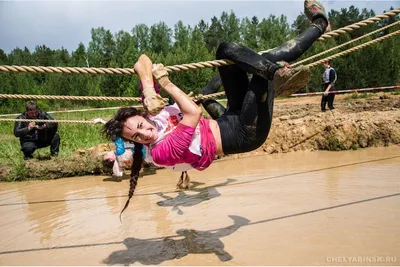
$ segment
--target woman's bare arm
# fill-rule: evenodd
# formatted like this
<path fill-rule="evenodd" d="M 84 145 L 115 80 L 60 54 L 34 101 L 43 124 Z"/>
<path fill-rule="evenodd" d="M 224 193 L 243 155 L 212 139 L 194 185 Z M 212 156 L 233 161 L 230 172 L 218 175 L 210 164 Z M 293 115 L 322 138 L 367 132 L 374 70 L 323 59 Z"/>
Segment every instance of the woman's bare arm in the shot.
<path fill-rule="evenodd" d="M 142 86 L 144 99 L 143 103 L 146 110 L 152 115 L 157 115 L 164 107 L 164 103 L 162 97 L 158 94 L 156 92 L 154 88 L 154 84 L 153 80 L 152 69 L 153 64 L 149 57 L 143 54 L 139 58 L 134 67 L 135 71 L 138 75 L 140 79 Z"/>
<path fill-rule="evenodd" d="M 173 83 L 169 80 L 167 71 L 166 71 L 165 67 L 160 64 L 154 66 L 153 70 L 153 74 L 156 78 L 161 87 L 173 98 L 179 107 L 183 114 L 183 118 L 181 122 L 182 124 L 193 127 L 196 127 L 202 115 L 202 111 L 200 107 L 193 101 L 180 89 Z"/>

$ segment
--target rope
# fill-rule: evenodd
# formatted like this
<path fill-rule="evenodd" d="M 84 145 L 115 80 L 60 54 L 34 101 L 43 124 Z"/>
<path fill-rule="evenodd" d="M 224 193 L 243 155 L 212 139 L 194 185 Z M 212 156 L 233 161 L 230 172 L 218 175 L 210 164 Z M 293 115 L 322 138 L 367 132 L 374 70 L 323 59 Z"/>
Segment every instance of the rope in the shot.
<path fill-rule="evenodd" d="M 376 87 L 368 88 L 354 89 L 329 91 L 330 94 L 342 94 L 354 92 L 358 92 L 378 90 L 395 89 L 400 88 L 400 85 L 393 85 L 395 86 Z M 89 121 L 73 120 L 50 120 L 50 122 L 65 123 L 69 123 L 92 124 L 96 124 L 100 122 L 94 120 Z M 22 119 L 2 119 L 0 118 L 0 122 L 40 122 L 49 122 L 49 120 Z M 91 111 L 96 110 L 113 109 L 117 109 L 122 107 L 113 107 L 111 108 L 88 109 L 78 110 L 56 111 L 51 111 L 46 113 L 57 113 L 70 112 Z M 211 98 L 216 96 L 220 96 L 224 94 L 224 92 L 220 92 L 218 93 L 212 94 L 204 96 L 200 95 L 191 98 L 196 101 L 196 98 L 200 99 Z M 290 96 L 294 97 L 314 95 L 320 95 L 325 92 L 310 92 L 312 93 L 307 93 L 293 94 Z M 4 114 L 0 115 L 0 117 L 8 116 L 15 115 L 21 115 L 20 114 Z M 220 99 L 225 101 L 227 99 Z M 136 107 L 142 107 L 140 106 L 133 106 Z"/>
<path fill-rule="evenodd" d="M 68 123 L 87 124 L 94 124 L 99 123 L 94 121 L 75 120 L 45 120 L 27 119 L 7 119 L 0 118 L 0 122 L 29 122 L 48 123 Z"/>
<path fill-rule="evenodd" d="M 358 92 L 369 91 L 378 90 L 395 89 L 400 88 L 400 85 L 397 85 L 393 86 L 379 87 L 367 88 L 357 89 L 339 90 L 330 91 L 327 93 L 332 94 L 337 94 L 354 92 Z M 311 92 L 309 93 L 305 93 L 293 94 L 290 96 L 295 97 L 300 96 L 319 95 L 324 94 L 324 92 Z"/>
<path fill-rule="evenodd" d="M 77 109 L 78 110 L 64 110 L 52 111 L 48 111 L 45 113 L 51 114 L 70 113 L 78 112 L 97 111 L 112 110 L 116 110 L 121 108 L 121 106 L 117 107 L 99 108 Z M 14 114 L 0 114 L 0 117 L 2 117 L 17 116 L 21 114 L 22 113 L 16 113 Z M 131 106 L 137 108 L 143 107 L 142 106 L 142 105 L 139 105 L 135 106 Z"/>
<path fill-rule="evenodd" d="M 386 29 L 397 25 L 400 24 L 400 21 L 398 21 L 381 28 L 380 28 L 377 30 L 370 33 L 364 35 L 355 39 L 327 50 L 312 56 L 297 62 L 291 65 L 293 67 L 301 64 L 310 60 L 318 57 L 330 52 L 338 49 L 352 43 L 357 41 L 374 34 Z"/>
<path fill-rule="evenodd" d="M 71 96 L 49 95 L 29 95 L 7 94 L 0 94 L 0 99 L 35 99 L 58 100 L 85 100 L 98 101 L 102 100 L 113 101 L 142 101 L 142 97 L 112 97 L 90 96 Z M 191 97 L 194 101 L 202 99 L 208 99 L 223 95 L 224 95 L 224 92 L 220 92 L 218 93 L 212 94 L 200 97 L 201 95 Z M 163 98 L 164 101 L 168 101 L 168 98 Z"/>
<path fill-rule="evenodd" d="M 362 26 L 366 26 L 369 24 L 371 24 L 381 20 L 387 18 L 394 16 L 400 13 L 400 8 L 398 8 L 393 10 L 362 21 L 352 24 L 324 34 L 317 40 L 321 41 L 334 37 L 341 35 L 339 34 L 344 34 L 347 32 L 353 31 L 354 29 L 358 29 Z M 272 50 L 273 49 L 268 49 L 270 50 L 261 51 L 259 52 L 260 54 L 268 52 Z"/>
<path fill-rule="evenodd" d="M 133 68 L 91 68 L 69 67 L 54 67 L 32 66 L 16 66 L 0 65 L 0 72 L 21 72 L 56 73 L 79 74 L 108 74 L 131 75 L 136 74 Z M 340 35 L 353 30 L 381 20 L 396 15 L 400 12 L 400 8 L 396 9 L 351 25 L 326 33 L 319 38 L 319 40 L 323 40 Z M 233 62 L 228 60 L 215 60 L 209 61 L 169 66 L 165 66 L 168 72 L 175 72 L 192 70 L 206 68 L 213 68 L 233 64 Z M 263 54 L 264 51 L 258 52 Z"/>
<path fill-rule="evenodd" d="M 0 72 L 21 72 L 28 73 L 26 72 L 37 73 L 52 73 L 83 74 L 110 74 L 127 75 L 131 75 L 136 74 L 133 68 L 90 68 L 68 67 L 55 67 L 33 66 L 16 66 L 0 65 Z M 235 64 L 231 61 L 227 60 L 212 60 L 214 61 L 209 61 L 177 65 L 169 66 L 165 66 L 168 72 L 175 72 L 193 70 L 205 68 L 213 68 L 228 65 Z"/>
<path fill-rule="evenodd" d="M 71 96 L 49 95 L 28 95 L 8 94 L 0 94 L 0 100 L 1 98 L 12 99 L 30 99 L 61 100 L 80 100 L 101 101 L 105 101 L 103 100 L 112 101 L 142 101 L 142 97 L 114 97 L 92 96 Z M 169 100 L 167 98 L 163 98 L 164 102 Z"/>
<path fill-rule="evenodd" d="M 338 36 L 347 32 L 354 31 L 352 30 L 358 29 L 362 26 L 367 26 L 368 24 L 372 24 L 383 19 L 390 18 L 388 17 L 394 16 L 400 13 L 400 8 L 398 8 L 393 10 L 362 21 L 341 28 L 324 34 L 317 40 L 323 40 L 337 36 Z"/>
<path fill-rule="evenodd" d="M 398 30 L 396 31 L 381 37 L 375 39 L 360 45 L 354 47 L 336 54 L 309 64 L 307 66 L 311 68 L 316 66 L 328 60 L 329 60 L 342 56 L 360 49 L 366 47 L 370 45 L 388 38 L 396 35 L 400 34 L 400 30 Z"/>

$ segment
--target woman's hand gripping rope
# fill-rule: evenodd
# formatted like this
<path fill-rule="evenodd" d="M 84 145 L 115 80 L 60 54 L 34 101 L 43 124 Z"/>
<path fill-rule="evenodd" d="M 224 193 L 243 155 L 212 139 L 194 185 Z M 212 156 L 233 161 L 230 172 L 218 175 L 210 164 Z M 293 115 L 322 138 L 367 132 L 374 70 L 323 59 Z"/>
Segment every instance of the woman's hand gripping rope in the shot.
<path fill-rule="evenodd" d="M 154 88 L 155 87 L 145 87 L 147 88 L 143 88 L 143 94 L 144 98 L 143 103 L 145 109 L 149 114 L 154 116 L 158 114 L 163 109 L 165 105 L 164 101 L 161 96 L 161 95 L 157 94 Z M 161 76 L 160 75 L 156 76 L 154 74 L 156 64 L 153 64 L 153 74 L 154 78 L 158 81 L 157 77 Z M 168 74 L 165 68 L 163 70 L 159 70 L 156 67 L 156 71 L 165 71 L 166 74 L 161 77 L 163 77 L 168 76 Z M 164 66 L 160 64 L 162 67 Z"/>

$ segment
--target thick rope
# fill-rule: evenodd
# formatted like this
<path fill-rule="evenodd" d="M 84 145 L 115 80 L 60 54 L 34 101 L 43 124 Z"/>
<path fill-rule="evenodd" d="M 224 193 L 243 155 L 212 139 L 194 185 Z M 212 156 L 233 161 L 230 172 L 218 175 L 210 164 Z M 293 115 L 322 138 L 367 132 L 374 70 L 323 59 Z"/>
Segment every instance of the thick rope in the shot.
<path fill-rule="evenodd" d="M 371 24 L 381 20 L 384 19 L 394 16 L 400 13 L 400 8 L 398 8 L 393 10 L 362 21 L 352 24 L 324 34 L 317 40 L 322 41 L 330 38 L 339 36 L 340 34 L 344 34 L 347 32 L 354 31 L 352 30 L 358 29 L 362 26 L 366 26 L 369 24 Z M 273 49 L 268 49 L 270 50 L 261 51 L 259 52 L 260 54 L 268 52 L 272 50 Z"/>
<path fill-rule="evenodd" d="M 0 122 L 47 122 L 68 123 L 91 124 L 95 124 L 102 123 L 98 118 L 90 121 L 72 120 L 47 120 L 25 119 L 1 119 L 0 117 Z M 400 88 L 400 85 L 393 85 L 395 86 L 378 87 L 368 88 L 354 89 L 344 90 L 338 91 L 338 90 L 328 92 L 331 94 L 342 94 L 367 91 L 380 90 L 393 89 Z M 224 92 L 220 92 L 215 94 L 203 96 L 199 95 L 195 97 L 192 97 L 193 100 L 197 100 L 207 98 L 213 98 L 211 96 L 219 96 L 224 94 Z M 291 95 L 294 97 L 303 96 L 316 95 L 320 95 L 325 92 L 313 92 L 311 93 L 307 93 L 295 94 Z M 0 116 L 19 115 L 21 114 L 5 114 Z M 218 101 L 226 101 L 226 99 L 222 99 Z M 58 113 L 57 111 L 53 113 Z"/>
<path fill-rule="evenodd" d="M 380 28 L 377 30 L 370 33 L 364 35 L 355 39 L 342 44 L 327 50 L 312 56 L 297 62 L 291 65 L 293 67 L 299 65 L 303 63 L 311 60 L 338 49 L 345 46 L 362 39 L 386 29 L 397 25 L 400 24 L 400 21 L 398 21 L 381 28 Z"/>
<path fill-rule="evenodd" d="M 142 101 L 142 97 L 114 97 L 92 96 L 71 96 L 49 95 L 28 95 L 8 94 L 0 94 L 0 99 L 4 98 L 7 99 L 25 99 L 58 100 L 79 100 L 102 101 L 106 101 L 104 100 L 111 101 Z M 167 98 L 163 98 L 164 102 L 169 100 Z"/>
<path fill-rule="evenodd" d="M 37 99 L 44 100 L 42 99 L 49 100 L 82 100 L 101 101 L 99 100 L 108 101 L 135 101 L 139 102 L 142 101 L 142 97 L 112 97 L 90 96 L 71 96 L 49 95 L 29 95 L 7 94 L 0 94 L 0 99 Z M 224 92 L 214 93 L 216 94 L 204 95 L 197 95 L 190 98 L 195 101 L 203 99 L 208 99 L 224 95 Z M 163 98 L 163 100 L 167 102 L 169 98 Z"/>
<path fill-rule="evenodd" d="M 29 122 L 48 123 L 65 123 L 84 124 L 95 124 L 99 122 L 93 121 L 75 120 L 46 120 L 28 119 L 6 119 L 0 118 L 0 122 Z"/>
<path fill-rule="evenodd" d="M 393 10 L 362 21 L 360 22 L 355 23 L 345 27 L 326 33 L 319 38 L 319 40 L 325 40 L 325 38 L 331 38 L 347 32 L 354 31 L 352 30 L 358 29 L 363 26 L 367 26 L 368 24 L 372 24 L 383 19 L 390 18 L 388 17 L 394 16 L 400 13 L 400 8 L 398 8 Z"/>
<path fill-rule="evenodd" d="M 396 35 L 400 34 L 400 30 L 398 30 L 396 31 L 391 33 L 375 39 L 370 41 L 354 47 L 336 54 L 309 64 L 307 66 L 311 68 L 321 64 L 322 63 L 328 60 L 334 59 L 363 48 L 375 43 L 391 37 Z"/>
<path fill-rule="evenodd" d="M 131 75 L 136 74 L 133 68 L 90 68 L 68 67 L 54 67 L 32 66 L 14 66 L 2 65 L 0 68 L 0 72 L 24 72 L 53 73 L 82 74 L 108 74 Z M 325 38 L 329 38 L 337 36 L 369 24 L 394 16 L 400 13 L 400 8 L 396 9 L 351 25 L 326 33 L 319 38 L 319 40 L 325 40 Z M 209 61 L 170 66 L 166 66 L 167 72 L 175 72 L 192 70 L 206 68 L 213 68 L 233 64 L 233 62 L 228 60 L 215 60 Z M 259 52 L 263 53 L 264 51 Z"/>

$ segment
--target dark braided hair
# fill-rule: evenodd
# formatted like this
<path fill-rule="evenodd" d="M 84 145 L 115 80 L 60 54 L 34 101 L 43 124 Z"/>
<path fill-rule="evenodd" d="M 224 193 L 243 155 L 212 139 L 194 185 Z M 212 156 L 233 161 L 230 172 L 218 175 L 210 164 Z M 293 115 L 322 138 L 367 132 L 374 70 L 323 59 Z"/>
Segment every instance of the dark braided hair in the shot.
<path fill-rule="evenodd" d="M 102 132 L 108 139 L 113 140 L 117 136 L 121 136 L 123 131 L 124 125 L 127 119 L 134 116 L 142 116 L 148 120 L 146 113 L 132 107 L 124 107 L 119 109 L 115 116 L 104 125 Z M 128 199 L 125 205 L 120 214 L 120 220 L 123 211 L 127 208 L 136 188 L 139 176 L 143 161 L 143 154 L 142 150 L 143 148 L 143 144 L 137 143 L 135 142 L 132 165 L 131 164 L 130 187 L 129 192 Z"/>
<path fill-rule="evenodd" d="M 143 145 L 138 143 L 135 143 L 134 151 L 133 160 L 131 167 L 130 184 L 128 199 L 125 205 L 120 214 L 120 219 L 121 221 L 121 216 L 124 210 L 128 207 L 130 200 L 132 197 L 134 193 L 137 183 L 139 177 L 139 173 L 141 169 L 143 161 L 143 153 L 142 151 Z"/>

